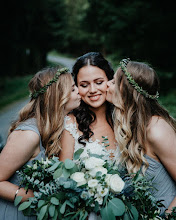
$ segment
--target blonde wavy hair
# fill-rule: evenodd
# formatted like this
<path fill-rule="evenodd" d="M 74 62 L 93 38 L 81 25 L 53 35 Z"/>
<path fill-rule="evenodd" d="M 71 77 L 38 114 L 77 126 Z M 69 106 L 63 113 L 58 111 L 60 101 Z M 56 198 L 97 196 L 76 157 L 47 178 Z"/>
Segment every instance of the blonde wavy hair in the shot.
<path fill-rule="evenodd" d="M 114 126 L 115 126 L 114 130 L 116 138 L 118 142 L 121 152 L 121 162 L 125 164 L 129 173 L 135 173 L 142 168 L 143 175 L 148 166 L 148 163 L 145 157 L 146 150 L 145 148 L 147 132 L 147 128 L 151 119 L 155 115 L 161 117 L 172 126 L 176 133 L 176 122 L 163 107 L 159 104 L 157 100 L 153 100 L 145 97 L 141 94 L 135 90 L 135 89 L 129 82 L 127 78 L 120 67 L 117 70 L 115 80 L 115 98 L 116 102 L 114 103 L 115 107 L 113 114 Z M 147 64 L 140 62 L 134 62 L 130 61 L 127 65 L 127 70 L 132 76 L 136 83 L 140 86 L 150 94 L 154 96 L 159 89 L 159 80 L 155 71 Z"/>
<path fill-rule="evenodd" d="M 52 85 L 48 87 L 45 93 L 41 94 L 36 98 L 32 98 L 26 106 L 19 112 L 19 116 L 18 120 L 12 123 L 11 127 L 9 131 L 9 134 L 22 122 L 26 121 L 27 119 L 34 118 L 36 119 L 38 128 L 41 136 L 42 144 L 46 150 L 46 154 L 49 158 L 53 155 L 58 155 L 61 148 L 60 142 L 60 138 L 63 130 L 64 124 L 64 114 L 65 106 L 69 100 L 72 88 L 72 77 L 70 73 L 62 73 L 56 83 L 52 83 Z M 38 72 L 30 81 L 28 85 L 30 93 L 32 93 L 39 90 L 51 80 L 52 80 L 56 73 L 59 67 L 52 67 L 50 68 L 46 68 Z"/>

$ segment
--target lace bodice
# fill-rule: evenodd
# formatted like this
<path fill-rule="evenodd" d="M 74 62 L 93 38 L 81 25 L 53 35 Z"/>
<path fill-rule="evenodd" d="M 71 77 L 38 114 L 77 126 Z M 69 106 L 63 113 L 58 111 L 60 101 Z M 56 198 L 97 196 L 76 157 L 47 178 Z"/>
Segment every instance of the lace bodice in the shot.
<path fill-rule="evenodd" d="M 74 151 L 75 153 L 78 149 L 83 148 L 84 150 L 82 154 L 79 156 L 83 158 L 88 156 L 88 152 L 92 153 L 93 154 L 103 155 L 103 159 L 108 160 L 114 162 L 115 160 L 117 164 L 119 162 L 120 152 L 118 146 L 117 146 L 116 150 L 107 150 L 104 144 L 105 143 L 100 142 L 100 140 L 96 139 L 94 142 L 90 137 L 89 141 L 85 141 L 86 145 L 84 146 L 78 142 L 78 139 L 80 135 L 77 128 L 76 122 L 71 122 L 71 118 L 68 116 L 65 117 L 64 129 L 66 129 L 73 137 L 75 141 Z"/>

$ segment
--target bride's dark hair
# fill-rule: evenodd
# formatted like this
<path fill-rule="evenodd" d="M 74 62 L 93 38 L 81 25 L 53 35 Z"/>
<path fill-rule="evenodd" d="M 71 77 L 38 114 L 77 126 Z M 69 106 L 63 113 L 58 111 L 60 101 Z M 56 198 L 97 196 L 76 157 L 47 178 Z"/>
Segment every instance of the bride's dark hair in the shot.
<path fill-rule="evenodd" d="M 100 52 L 90 52 L 88 53 L 87 53 L 82 56 L 78 57 L 73 67 L 72 72 L 75 82 L 76 86 L 77 84 L 77 76 L 80 69 L 85 66 L 92 65 L 90 66 L 95 66 L 103 70 L 109 80 L 113 79 L 114 71 L 111 66 L 111 65 L 103 56 Z M 81 101 L 80 107 L 74 110 L 73 109 L 73 113 L 76 118 L 78 125 L 79 130 L 83 132 L 83 133 L 84 134 L 79 137 L 78 142 L 84 145 L 85 145 L 84 140 L 88 140 L 93 134 L 93 133 L 90 128 L 90 124 L 96 119 L 96 115 L 89 108 L 89 104 L 88 106 L 85 102 Z M 112 126 L 112 119 L 111 117 L 113 108 L 112 104 L 111 104 L 107 102 L 106 115 L 107 122 Z"/>

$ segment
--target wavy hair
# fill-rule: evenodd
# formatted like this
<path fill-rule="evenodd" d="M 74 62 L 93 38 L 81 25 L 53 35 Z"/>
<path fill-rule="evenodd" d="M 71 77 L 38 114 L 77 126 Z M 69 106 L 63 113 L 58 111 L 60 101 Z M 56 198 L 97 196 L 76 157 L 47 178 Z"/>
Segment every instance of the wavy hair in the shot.
<path fill-rule="evenodd" d="M 70 97 L 72 86 L 72 77 L 70 73 L 62 73 L 56 83 L 52 83 L 52 85 L 48 87 L 45 93 L 41 94 L 36 98 L 31 98 L 28 104 L 25 105 L 23 109 L 19 113 L 19 117 L 17 121 L 13 122 L 9 131 L 9 134 L 22 122 L 26 121 L 27 119 L 34 118 L 36 119 L 38 128 L 41 136 L 42 143 L 46 150 L 46 154 L 49 158 L 53 155 L 58 155 L 61 148 L 60 145 L 60 140 L 61 134 L 63 130 L 64 124 L 64 112 L 65 106 L 68 101 Z M 30 81 L 28 85 L 30 93 L 32 93 L 39 90 L 51 80 L 55 75 L 59 67 L 52 67 L 50 68 L 46 68 L 38 72 Z"/>
<path fill-rule="evenodd" d="M 159 104 L 157 100 L 153 100 L 145 97 L 143 95 L 136 91 L 134 87 L 130 84 L 125 75 L 120 67 L 116 71 L 115 86 L 115 91 L 116 103 L 114 103 L 115 106 L 113 114 L 114 126 L 115 135 L 119 145 L 121 152 L 122 162 L 124 162 L 126 166 L 129 173 L 133 173 L 138 171 L 142 166 L 142 172 L 144 173 L 148 166 L 148 163 L 144 155 L 145 155 L 146 151 L 145 147 L 147 132 L 147 127 L 149 124 L 151 118 L 155 115 L 161 117 L 172 126 L 172 127 L 176 132 L 176 122 L 163 107 Z M 130 61 L 127 65 L 127 70 L 132 76 L 136 83 L 140 86 L 150 94 L 154 96 L 159 89 L 159 80 L 157 75 L 153 68 L 152 68 L 147 64 L 140 62 L 134 62 Z"/>
<path fill-rule="evenodd" d="M 114 71 L 112 68 L 110 63 L 105 59 L 101 53 L 97 52 L 90 52 L 88 53 L 87 53 L 82 56 L 78 57 L 73 67 L 72 72 L 73 78 L 74 76 L 75 83 L 77 86 L 77 76 L 81 68 L 88 65 L 95 66 L 103 70 L 109 80 L 113 79 Z M 76 118 L 78 125 L 79 130 L 82 131 L 83 135 L 79 137 L 78 142 L 84 145 L 85 145 L 84 140 L 88 140 L 93 134 L 93 133 L 90 128 L 91 123 L 96 119 L 94 112 L 89 109 L 89 105 L 88 105 L 84 102 L 82 100 L 80 105 L 77 109 L 73 110 L 73 113 Z M 113 107 L 112 104 L 111 104 L 107 102 L 106 115 L 107 122 L 112 126 L 112 120 L 111 116 Z"/>

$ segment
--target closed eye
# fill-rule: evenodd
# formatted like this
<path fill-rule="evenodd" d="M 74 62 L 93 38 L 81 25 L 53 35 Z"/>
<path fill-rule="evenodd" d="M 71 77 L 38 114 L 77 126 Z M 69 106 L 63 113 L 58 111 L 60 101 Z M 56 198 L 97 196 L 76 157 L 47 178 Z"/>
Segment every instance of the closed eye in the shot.
<path fill-rule="evenodd" d="M 87 84 L 81 84 L 80 86 L 84 88 L 88 87 L 87 86 Z"/>
<path fill-rule="evenodd" d="M 95 83 L 98 85 L 101 85 L 103 82 L 104 81 L 100 81 Z"/>

